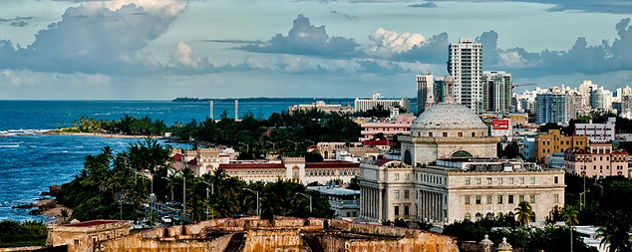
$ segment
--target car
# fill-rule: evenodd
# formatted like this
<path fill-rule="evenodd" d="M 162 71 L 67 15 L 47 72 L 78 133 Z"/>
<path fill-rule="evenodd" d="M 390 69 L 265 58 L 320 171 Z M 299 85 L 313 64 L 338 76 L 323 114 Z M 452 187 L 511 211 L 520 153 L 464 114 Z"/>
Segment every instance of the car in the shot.
<path fill-rule="evenodd" d="M 165 223 L 172 223 L 172 221 L 171 217 L 167 216 L 163 216 L 161 219 L 162 222 Z"/>

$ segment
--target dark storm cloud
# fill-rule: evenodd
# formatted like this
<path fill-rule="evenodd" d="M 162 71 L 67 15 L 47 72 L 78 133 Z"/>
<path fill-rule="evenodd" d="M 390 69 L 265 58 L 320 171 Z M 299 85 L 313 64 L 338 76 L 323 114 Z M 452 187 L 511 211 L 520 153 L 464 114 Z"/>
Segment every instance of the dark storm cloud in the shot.
<path fill-rule="evenodd" d="M 352 56 L 358 53 L 355 49 L 359 46 L 353 39 L 333 36 L 331 37 L 326 33 L 325 26 L 316 27 L 311 24 L 308 18 L 300 14 L 294 21 L 292 27 L 287 36 L 280 34 L 276 35 L 263 46 L 254 44 L 251 44 L 236 48 L 240 50 L 263 53 L 275 53 L 301 55 L 308 55 L 328 57 Z"/>

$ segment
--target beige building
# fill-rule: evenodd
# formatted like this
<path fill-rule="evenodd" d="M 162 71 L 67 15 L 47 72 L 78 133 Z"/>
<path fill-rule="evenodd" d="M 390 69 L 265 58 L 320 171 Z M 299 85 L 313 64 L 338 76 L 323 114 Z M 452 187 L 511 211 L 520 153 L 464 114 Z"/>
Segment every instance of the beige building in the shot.
<path fill-rule="evenodd" d="M 466 219 L 477 220 L 481 218 L 513 213 L 520 202 L 525 201 L 530 203 L 535 214 L 535 221 L 542 222 L 554 206 L 564 206 L 564 172 L 559 170 L 538 170 L 535 165 L 511 161 L 503 161 L 495 159 L 469 159 L 454 159 L 438 160 L 436 165 L 420 167 L 413 167 L 394 160 L 383 160 L 361 164 L 360 186 L 361 190 L 360 217 L 368 221 L 375 222 L 399 218 L 410 221 L 419 220 L 427 221 L 438 226 Z"/>
<path fill-rule="evenodd" d="M 332 180 L 340 180 L 344 183 L 348 183 L 352 178 L 359 174 L 359 163 L 339 161 L 311 162 L 306 162 L 304 158 L 300 157 L 286 157 L 281 160 L 269 161 L 246 161 L 238 163 L 220 164 L 220 168 L 224 170 L 228 175 L 238 177 L 247 182 L 254 182 L 258 181 L 269 182 L 274 182 L 279 179 L 292 181 L 298 183 L 308 184 L 312 182 L 317 182 L 322 185 Z"/>
<path fill-rule="evenodd" d="M 550 155 L 554 153 L 563 153 L 567 150 L 573 150 L 575 149 L 582 150 L 588 146 L 588 141 L 587 136 L 566 136 L 562 135 L 560 131 L 556 129 L 549 129 L 548 134 L 540 134 L 536 135 L 535 143 L 534 148 L 534 155 L 537 162 L 541 163 L 545 163 L 545 157 Z"/>
<path fill-rule="evenodd" d="M 93 220 L 91 221 L 81 222 L 63 225 L 54 225 L 48 227 L 48 236 L 46 244 L 48 246 L 55 246 L 68 245 L 68 252 L 73 252 L 94 251 L 95 245 L 102 241 L 128 235 L 130 227 L 129 221 L 109 220 Z"/>

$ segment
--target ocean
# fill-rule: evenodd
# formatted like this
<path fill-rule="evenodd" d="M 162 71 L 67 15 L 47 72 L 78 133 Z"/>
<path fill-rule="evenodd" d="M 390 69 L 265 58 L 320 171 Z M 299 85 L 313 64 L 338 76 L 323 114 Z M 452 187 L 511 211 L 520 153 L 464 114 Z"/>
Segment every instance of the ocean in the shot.
<path fill-rule="evenodd" d="M 97 155 L 104 146 L 111 146 L 115 152 L 124 151 L 130 143 L 140 141 L 136 139 L 118 139 L 89 136 L 51 135 L 34 135 L 20 136 L 16 133 L 60 128 L 70 126 L 82 116 L 97 119 L 117 120 L 127 114 L 139 118 L 148 115 L 152 120 L 161 119 L 169 126 L 177 122 L 187 123 L 194 119 L 199 123 L 210 116 L 209 102 L 134 101 L 0 101 L 0 220 L 27 220 L 48 221 L 47 217 L 27 215 L 31 209 L 16 209 L 10 207 L 33 203 L 42 196 L 41 192 L 47 191 L 50 185 L 61 184 L 71 181 L 82 169 L 85 155 Z M 268 118 L 272 113 L 286 110 L 290 106 L 304 101 L 297 102 L 291 99 L 285 99 L 278 101 L 239 101 L 239 117 L 250 111 L 257 118 Z M 229 117 L 234 118 L 234 101 L 214 101 L 214 118 L 219 119 L 221 112 L 226 111 Z M 170 144 L 176 147 L 191 148 L 186 144 Z"/>

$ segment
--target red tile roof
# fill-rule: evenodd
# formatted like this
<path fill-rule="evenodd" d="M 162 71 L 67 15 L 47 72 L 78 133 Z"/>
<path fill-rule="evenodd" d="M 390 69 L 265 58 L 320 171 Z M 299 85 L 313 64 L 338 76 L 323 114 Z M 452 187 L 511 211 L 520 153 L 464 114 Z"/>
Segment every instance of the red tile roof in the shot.
<path fill-rule="evenodd" d="M 112 223 L 121 222 L 120 220 L 93 220 L 91 221 L 82 222 L 71 224 L 67 224 L 62 226 L 71 227 L 88 227 Z"/>
<path fill-rule="evenodd" d="M 179 153 L 177 153 L 171 157 L 174 160 L 178 161 L 182 161 L 184 159 L 184 155 Z"/>
<path fill-rule="evenodd" d="M 396 161 L 392 159 L 383 159 L 376 161 L 374 164 L 378 166 L 379 167 L 380 167 L 391 161 Z"/>
<path fill-rule="evenodd" d="M 384 139 L 381 140 L 368 140 L 364 141 L 364 146 L 370 146 L 383 145 L 387 145 L 392 146 L 397 144 L 393 141 L 388 140 Z"/>
<path fill-rule="evenodd" d="M 323 162 L 313 162 L 305 163 L 305 168 L 339 168 L 337 167 L 344 168 L 355 168 L 359 167 L 359 163 L 348 162 L 340 161 L 327 161 Z"/>
<path fill-rule="evenodd" d="M 286 167 L 282 164 L 278 163 L 267 163 L 263 164 L 259 163 L 256 163 L 252 164 L 220 164 L 219 167 L 221 169 L 225 169 L 223 170 L 230 169 L 267 169 L 280 168 L 284 168 Z"/>
<path fill-rule="evenodd" d="M 192 165 L 197 165 L 197 159 L 193 159 L 189 161 L 188 160 L 187 164 Z"/>

